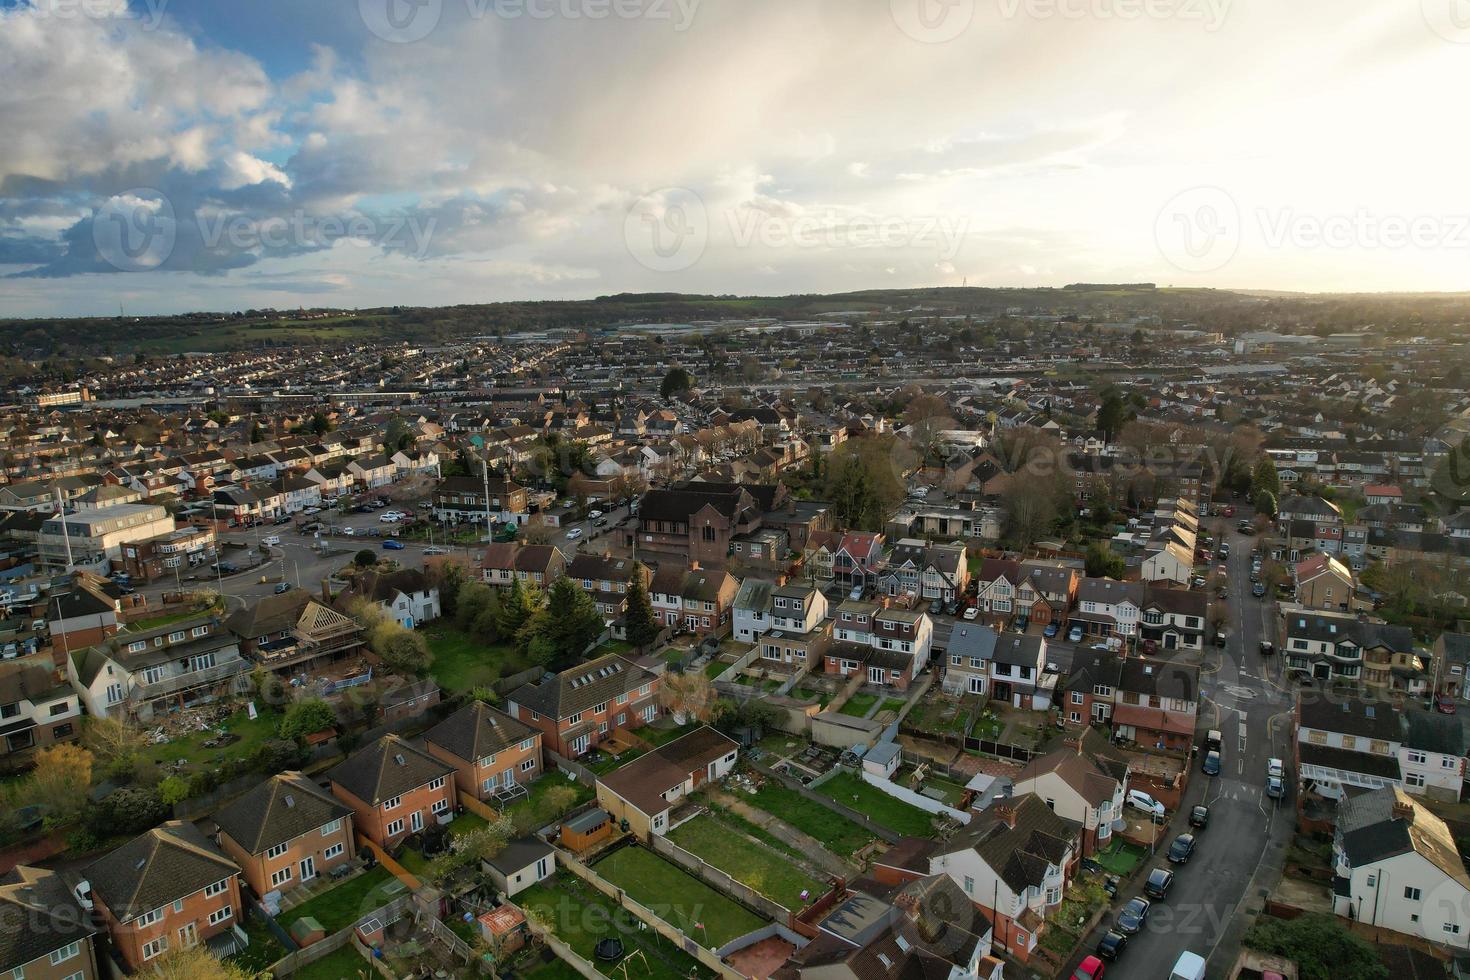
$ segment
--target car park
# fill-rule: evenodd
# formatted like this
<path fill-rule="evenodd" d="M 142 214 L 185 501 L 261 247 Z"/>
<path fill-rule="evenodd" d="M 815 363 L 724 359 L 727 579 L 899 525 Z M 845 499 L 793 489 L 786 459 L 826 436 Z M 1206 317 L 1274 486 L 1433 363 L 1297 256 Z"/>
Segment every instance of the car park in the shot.
<path fill-rule="evenodd" d="M 1105 965 L 1097 956 L 1089 955 L 1083 959 L 1072 975 L 1072 980 L 1101 980 L 1105 970 Z"/>
<path fill-rule="evenodd" d="M 1209 809 L 1207 805 L 1200 804 L 1192 807 L 1189 817 L 1189 822 L 1190 826 L 1200 829 L 1204 829 L 1208 826 L 1209 818 Z"/>
<path fill-rule="evenodd" d="M 1168 851 L 1167 858 L 1171 863 L 1182 864 L 1188 861 L 1194 850 L 1196 841 L 1192 834 L 1182 834 L 1175 838 Z"/>
<path fill-rule="evenodd" d="M 1128 936 L 1110 928 L 1099 942 L 1097 949 L 1097 955 L 1108 961 L 1114 961 L 1121 955 L 1128 943 Z"/>
<path fill-rule="evenodd" d="M 1210 776 L 1214 776 L 1219 775 L 1221 768 L 1221 757 L 1219 752 L 1211 751 L 1205 754 L 1202 764 L 1202 770 L 1205 775 Z"/>
<path fill-rule="evenodd" d="M 1150 907 L 1150 903 L 1146 898 L 1136 897 L 1124 904 L 1117 914 L 1116 919 L 1116 929 L 1127 936 L 1139 933 L 1145 925 Z"/>
<path fill-rule="evenodd" d="M 1149 874 L 1144 887 L 1145 894 L 1151 899 L 1160 900 L 1165 899 L 1175 877 L 1173 872 L 1163 868 L 1155 868 Z"/>

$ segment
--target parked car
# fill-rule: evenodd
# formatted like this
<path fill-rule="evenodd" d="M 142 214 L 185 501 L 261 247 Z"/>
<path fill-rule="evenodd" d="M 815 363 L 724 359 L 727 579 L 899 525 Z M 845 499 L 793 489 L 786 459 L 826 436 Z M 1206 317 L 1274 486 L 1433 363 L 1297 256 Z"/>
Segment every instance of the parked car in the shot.
<path fill-rule="evenodd" d="M 1144 654 L 1149 655 L 1154 655 L 1157 651 L 1158 645 L 1156 641 L 1152 639 L 1143 639 L 1140 645 Z"/>
<path fill-rule="evenodd" d="M 1228 641 L 1228 635 L 1226 631 L 1222 630 L 1216 632 L 1214 639 L 1214 645 L 1218 648 L 1226 648 Z"/>
<path fill-rule="evenodd" d="M 1456 714 L 1457 706 L 1454 698 L 1448 695 L 1440 695 L 1436 698 L 1435 707 L 1438 712 L 1446 714 Z"/>
<path fill-rule="evenodd" d="M 1273 757 L 1268 760 L 1267 773 L 1268 777 L 1283 778 L 1285 774 L 1285 766 L 1282 759 Z"/>
<path fill-rule="evenodd" d="M 1210 776 L 1215 776 L 1220 774 L 1221 768 L 1221 757 L 1219 752 L 1211 751 L 1206 753 L 1202 763 L 1202 770 L 1205 775 Z"/>
<path fill-rule="evenodd" d="M 277 584 L 274 588 L 274 594 L 279 595 L 284 593 L 290 591 L 291 587 L 289 583 L 283 582 Z"/>
<path fill-rule="evenodd" d="M 1043 635 L 1047 638 L 1054 638 L 1059 632 L 1060 628 L 1058 623 L 1054 622 L 1049 622 L 1043 630 Z"/>
<path fill-rule="evenodd" d="M 1173 872 L 1163 868 L 1156 868 L 1151 871 L 1145 884 L 1144 891 L 1149 898 L 1163 901 L 1172 885 L 1174 878 Z"/>
<path fill-rule="evenodd" d="M 1101 980 L 1105 969 L 1104 963 L 1096 956 L 1089 955 L 1083 959 L 1072 975 L 1072 980 Z"/>
<path fill-rule="evenodd" d="M 1110 928 L 1099 942 L 1097 949 L 1097 955 L 1108 961 L 1115 961 L 1127 946 L 1128 936 Z"/>
<path fill-rule="evenodd" d="M 1206 963 L 1203 957 L 1189 951 L 1184 951 L 1178 956 L 1169 976 L 1169 980 L 1204 980 L 1206 973 Z"/>
<path fill-rule="evenodd" d="M 1195 848 L 1195 837 L 1191 834 L 1182 834 L 1175 838 L 1168 851 L 1167 858 L 1170 862 L 1178 864 L 1187 863 Z"/>
<path fill-rule="evenodd" d="M 963 619 L 967 621 L 974 621 L 978 616 L 979 610 L 978 606 L 974 606 L 972 605 L 965 610 L 963 614 Z"/>
<path fill-rule="evenodd" d="M 1143 791 L 1129 789 L 1126 799 L 1126 804 L 1149 814 L 1154 817 L 1163 817 L 1166 811 L 1163 804 L 1159 802 Z"/>
<path fill-rule="evenodd" d="M 1146 921 L 1150 907 L 1150 903 L 1146 898 L 1136 897 L 1126 903 L 1118 912 L 1116 918 L 1116 930 L 1126 935 L 1133 935 L 1141 931 Z"/>
<path fill-rule="evenodd" d="M 1189 817 L 1189 824 L 1193 827 L 1200 829 L 1204 829 L 1208 826 L 1209 818 L 1209 809 L 1207 805 L 1200 804 L 1192 807 Z"/>
<path fill-rule="evenodd" d="M 425 556 L 434 556 L 447 554 L 447 549 L 436 546 L 430 546 L 432 547 L 425 548 L 423 552 Z"/>
<path fill-rule="evenodd" d="M 1257 582 L 1252 589 L 1252 595 L 1257 598 L 1265 597 L 1266 589 L 1264 584 Z"/>
<path fill-rule="evenodd" d="M 1223 516 L 1227 518 L 1233 518 L 1235 515 L 1235 509 L 1233 505 L 1227 505 L 1223 512 Z"/>
<path fill-rule="evenodd" d="M 380 523 L 397 523 L 400 519 L 400 515 L 396 512 L 388 512 L 380 515 L 379 520 Z"/>
<path fill-rule="evenodd" d="M 1104 877 L 1103 885 L 1103 889 L 1110 898 L 1115 897 L 1121 885 L 1121 881 L 1119 875 L 1108 875 Z"/>
<path fill-rule="evenodd" d="M 581 537 L 584 533 L 582 528 L 578 527 L 574 527 L 567 531 L 566 538 L 569 541 L 575 540 Z"/>
<path fill-rule="evenodd" d="M 1079 625 L 1073 625 L 1069 631 L 1068 636 L 1068 641 L 1074 643 L 1082 642 L 1083 634 L 1083 628 Z"/>
<path fill-rule="evenodd" d="M 603 511 L 598 509 L 593 510 L 589 511 L 588 516 L 594 520 L 603 516 Z"/>
<path fill-rule="evenodd" d="M 1263 656 L 1270 656 L 1274 654 L 1274 644 L 1270 641 L 1263 640 L 1260 644 L 1260 654 Z"/>
<path fill-rule="evenodd" d="M 382 541 L 382 548 L 386 550 L 404 550 L 405 546 L 402 542 L 392 538 L 389 538 Z"/>
<path fill-rule="evenodd" d="M 1266 794 L 1268 798 L 1275 799 L 1283 798 L 1285 789 L 1284 782 L 1280 777 L 1268 777 L 1266 784 Z"/>

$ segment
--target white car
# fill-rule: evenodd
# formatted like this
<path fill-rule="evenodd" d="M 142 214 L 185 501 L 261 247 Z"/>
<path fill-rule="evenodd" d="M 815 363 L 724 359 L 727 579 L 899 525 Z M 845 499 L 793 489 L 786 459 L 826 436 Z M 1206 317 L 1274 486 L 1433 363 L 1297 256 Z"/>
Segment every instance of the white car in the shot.
<path fill-rule="evenodd" d="M 379 523 L 397 523 L 401 518 L 394 512 L 388 512 L 381 515 L 379 519 Z"/>
<path fill-rule="evenodd" d="M 1285 772 L 1284 764 L 1282 760 L 1278 758 L 1270 758 L 1268 761 L 1268 778 L 1274 778 L 1279 779 L 1284 778 Z"/>
<path fill-rule="evenodd" d="M 970 606 L 963 612 L 963 619 L 967 621 L 973 621 L 977 619 L 979 610 L 977 606 Z"/>
<path fill-rule="evenodd" d="M 1165 813 L 1165 808 L 1163 804 L 1155 800 L 1148 794 L 1138 790 L 1129 790 L 1125 801 L 1127 805 L 1156 817 L 1162 817 Z"/>
<path fill-rule="evenodd" d="M 579 527 L 574 527 L 567 531 L 566 536 L 566 540 L 571 541 L 580 538 L 583 534 L 583 529 Z"/>
<path fill-rule="evenodd" d="M 596 509 L 589 511 L 588 518 L 595 519 L 600 518 L 604 515 L 602 510 Z"/>

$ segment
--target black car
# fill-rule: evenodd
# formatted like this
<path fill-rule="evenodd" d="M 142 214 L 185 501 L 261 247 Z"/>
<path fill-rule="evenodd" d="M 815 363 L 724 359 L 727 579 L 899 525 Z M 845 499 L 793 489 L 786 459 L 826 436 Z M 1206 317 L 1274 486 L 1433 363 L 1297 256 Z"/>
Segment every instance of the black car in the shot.
<path fill-rule="evenodd" d="M 1193 827 L 1200 829 L 1207 827 L 1209 819 L 1209 808 L 1205 805 L 1195 805 L 1191 810 L 1189 817 L 1189 824 Z"/>
<path fill-rule="evenodd" d="M 1119 911 L 1116 920 L 1117 931 L 1125 935 L 1132 935 L 1140 932 L 1146 921 L 1151 903 L 1146 898 L 1136 897 L 1127 902 Z"/>
<path fill-rule="evenodd" d="M 1205 754 L 1202 764 L 1202 770 L 1205 775 L 1212 776 L 1218 775 L 1221 770 L 1221 761 L 1220 754 L 1215 751 L 1210 751 Z"/>
<path fill-rule="evenodd" d="M 1110 898 L 1115 897 L 1119 888 L 1121 883 L 1118 875 L 1110 874 L 1104 877 L 1103 885 L 1103 889 Z"/>
<path fill-rule="evenodd" d="M 1191 834 L 1182 834 L 1176 837 L 1169 850 L 1167 857 L 1170 862 L 1179 864 L 1186 863 L 1192 854 L 1195 847 L 1195 837 Z"/>
<path fill-rule="evenodd" d="M 1106 960 L 1113 961 L 1122 953 L 1128 942 L 1128 936 L 1123 933 L 1110 929 L 1100 941 L 1096 951 L 1097 955 Z"/>
<path fill-rule="evenodd" d="M 1161 900 L 1165 898 L 1174 878 L 1173 872 L 1162 868 L 1157 868 L 1150 873 L 1144 888 L 1145 894 L 1151 898 Z"/>

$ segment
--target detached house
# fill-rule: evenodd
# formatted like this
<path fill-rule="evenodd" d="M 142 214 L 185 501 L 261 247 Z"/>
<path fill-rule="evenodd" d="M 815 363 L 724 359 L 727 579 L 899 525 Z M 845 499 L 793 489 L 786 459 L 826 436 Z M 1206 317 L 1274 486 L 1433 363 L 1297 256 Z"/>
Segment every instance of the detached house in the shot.
<path fill-rule="evenodd" d="M 407 568 L 388 573 L 365 572 L 357 576 L 352 585 L 337 596 L 334 604 L 345 613 L 352 600 L 362 599 L 377 607 L 387 619 L 411 630 L 421 624 L 437 619 L 440 614 L 440 600 L 438 587 L 432 584 L 423 572 L 415 569 Z"/>
<path fill-rule="evenodd" d="M 544 747 L 565 757 L 574 758 L 583 754 L 603 740 L 615 728 L 635 729 L 659 717 L 659 707 L 656 696 L 658 676 L 617 654 L 608 654 L 517 689 L 508 697 L 506 711 L 511 717 L 542 732 Z"/>
<path fill-rule="evenodd" d="M 1145 599 L 1140 618 L 1141 639 L 1164 650 L 1199 650 L 1203 647 L 1209 598 L 1202 592 L 1190 590 L 1149 586 L 1145 591 Z"/>
<path fill-rule="evenodd" d="M 1299 604 L 1309 609 L 1332 610 L 1349 610 L 1354 604 L 1355 583 L 1353 575 L 1349 568 L 1336 558 L 1326 553 L 1316 553 L 1296 564 L 1293 569 L 1296 586 L 1296 599 Z"/>
<path fill-rule="evenodd" d="M 9 926 L 0 937 L 0 974 L 20 980 L 94 980 L 105 975 L 98 960 L 95 938 L 96 930 L 59 873 L 18 864 L 0 877 L 0 920 Z"/>
<path fill-rule="evenodd" d="M 481 557 L 480 567 L 483 580 L 496 588 L 510 589 L 515 581 L 545 589 L 563 572 L 566 562 L 560 550 L 552 545 L 525 545 L 514 541 L 488 544 Z"/>
<path fill-rule="evenodd" d="M 164 713 L 201 703 L 244 690 L 250 665 L 242 658 L 237 638 L 215 618 L 205 614 L 144 631 L 115 634 L 96 646 L 75 652 L 67 661 L 67 677 L 91 714 L 147 722 Z"/>
<path fill-rule="evenodd" d="M 736 579 L 723 569 L 706 569 L 695 563 L 686 570 L 674 565 L 665 566 L 656 573 L 649 584 L 650 599 L 656 620 L 671 627 L 700 635 L 722 635 L 729 631 L 733 617 L 733 608 L 739 587 Z"/>
<path fill-rule="evenodd" d="M 355 830 L 386 850 L 395 847 L 407 835 L 421 831 L 431 822 L 447 823 L 453 818 L 457 800 L 454 782 L 455 768 L 395 735 L 386 735 L 354 753 L 327 773 L 333 795 L 353 810 Z"/>
<path fill-rule="evenodd" d="M 1429 679 L 1425 664 L 1416 651 L 1412 631 L 1407 627 L 1368 622 L 1348 614 L 1304 611 L 1289 611 L 1284 614 L 1282 647 L 1286 665 L 1292 671 L 1321 680 L 1347 680 L 1360 682 L 1385 693 L 1394 692 L 1421 694 L 1428 688 Z"/>
<path fill-rule="evenodd" d="M 1089 727 L 1065 739 L 1063 747 L 1045 755 L 1033 758 L 1013 779 L 1013 793 L 1018 796 L 1029 794 L 1039 797 L 1059 815 L 1081 826 L 1083 855 L 1089 856 L 1109 845 L 1114 827 L 1121 825 L 1130 772 L 1128 759 L 1114 748 L 1106 737 Z"/>
<path fill-rule="evenodd" d="M 541 758 L 541 732 L 480 701 L 472 701 L 429 730 L 424 736 L 425 746 L 430 755 L 454 767 L 456 783 L 461 794 L 483 801 L 491 800 L 502 794 L 523 795 L 525 785 L 539 778 L 543 770 Z"/>
<path fill-rule="evenodd" d="M 86 868 L 78 890 L 84 906 L 94 909 L 128 971 L 138 971 L 170 949 L 205 943 L 218 955 L 223 957 L 246 947 L 249 942 L 238 918 L 241 909 L 240 868 L 188 821 L 170 821 L 117 848 Z"/>
<path fill-rule="evenodd" d="M 353 860 L 355 852 L 352 809 L 300 772 L 280 772 L 221 809 L 215 816 L 220 849 L 238 864 L 248 884 L 257 896 L 288 891 Z"/>
<path fill-rule="evenodd" d="M 232 614 L 227 622 L 230 629 L 240 640 L 243 653 L 251 662 L 276 672 L 299 673 L 323 666 L 356 653 L 363 646 L 363 629 L 355 620 L 331 608 L 324 597 L 321 601 L 305 590 L 295 589 L 284 593 L 262 597 L 255 605 Z"/>
<path fill-rule="evenodd" d="M 3 739 L 3 751 L 0 755 L 0 769 L 13 770 L 25 767 L 37 749 L 76 739 L 80 736 L 82 708 L 78 693 L 52 669 L 27 662 L 0 664 L 0 735 Z"/>

